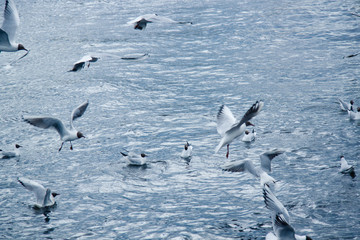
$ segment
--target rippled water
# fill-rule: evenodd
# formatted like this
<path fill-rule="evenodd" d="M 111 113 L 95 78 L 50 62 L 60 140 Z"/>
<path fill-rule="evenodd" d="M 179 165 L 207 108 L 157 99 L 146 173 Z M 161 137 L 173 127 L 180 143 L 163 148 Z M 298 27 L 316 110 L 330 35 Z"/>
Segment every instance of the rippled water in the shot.
<path fill-rule="evenodd" d="M 359 124 L 348 120 L 347 115 L 338 109 L 337 98 L 360 102 L 359 58 L 343 59 L 343 56 L 359 51 L 359 19 L 350 12 L 360 12 L 360 1 L 120 1 L 34 1 L 16 0 L 22 22 L 16 38 L 32 51 L 27 57 L 10 66 L 10 62 L 20 57 L 21 53 L 0 53 L 0 148 L 9 148 L 17 142 L 23 146 L 21 158 L 0 161 L 0 239 L 263 239 L 271 229 L 270 211 L 265 208 L 259 183 L 250 174 L 222 172 L 221 166 L 228 161 L 250 159 L 257 165 L 260 153 L 273 148 L 285 148 L 286 154 L 274 160 L 272 176 L 280 182 L 276 194 L 289 210 L 292 224 L 299 234 L 308 234 L 315 239 L 360 239 L 359 180 L 338 174 L 339 156 L 343 154 L 356 169 L 360 153 Z M 256 124 L 257 140 L 247 145 L 238 139 L 230 147 L 230 159 L 225 159 L 225 149 L 214 155 L 214 149 L 220 139 L 216 131 L 216 114 L 220 105 L 225 103 L 239 119 L 257 99 L 264 99 L 265 109 L 252 121 Z M 67 121 L 72 109 L 88 99 L 90 104 L 84 116 L 74 123 L 87 138 L 73 142 L 74 150 L 70 151 L 67 143 L 59 154 L 60 141 L 54 131 L 35 128 L 21 121 L 21 115 L 52 115 Z M 33 195 L 15 181 L 19 175 L 39 181 L 59 193 L 56 208 L 46 215 L 31 208 L 35 200 Z M 105 57 L 80 72 L 68 73 L 73 63 L 88 52 L 116 53 L 120 56 L 149 53 L 150 57 L 138 62 Z M 143 31 L 137 31 L 125 24 L 140 14 L 155 13 L 181 21 L 192 21 L 193 25 L 175 25 L 151 24 Z M 149 156 L 147 167 L 136 168 L 127 166 L 119 152 L 125 149 L 146 152 Z M 186 140 L 194 146 L 194 156 L 189 163 L 179 157 Z"/>

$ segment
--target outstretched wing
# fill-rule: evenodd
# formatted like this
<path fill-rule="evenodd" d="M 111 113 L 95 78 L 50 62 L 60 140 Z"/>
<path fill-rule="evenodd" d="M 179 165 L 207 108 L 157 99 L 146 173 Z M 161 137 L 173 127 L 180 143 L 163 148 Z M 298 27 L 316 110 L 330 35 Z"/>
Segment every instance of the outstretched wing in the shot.
<path fill-rule="evenodd" d="M 271 160 L 285 152 L 282 150 L 274 149 L 274 150 L 267 152 L 264 153 L 260 155 L 261 167 L 262 169 L 266 171 L 271 172 Z"/>
<path fill-rule="evenodd" d="M 70 121 L 70 125 L 72 129 L 74 128 L 73 124 L 73 120 L 74 120 L 82 116 L 86 110 L 88 106 L 89 102 L 87 101 L 83 103 L 73 110 L 71 116 Z"/>
<path fill-rule="evenodd" d="M 66 130 L 63 124 L 60 119 L 49 117 L 23 117 L 23 120 L 28 123 L 34 126 L 45 129 L 52 128 L 54 128 L 59 134 L 61 138 L 66 134 Z"/>
<path fill-rule="evenodd" d="M 295 231 L 293 227 L 280 215 L 277 214 L 272 217 L 273 225 L 273 229 L 275 233 L 275 234 L 278 238 L 279 239 L 291 239 L 296 240 L 295 235 Z"/>
<path fill-rule="evenodd" d="M 264 105 L 263 101 L 259 100 L 261 101 L 256 101 L 251 107 L 244 115 L 240 121 L 237 125 L 238 126 L 240 126 L 250 120 L 254 117 L 259 114 L 259 113 L 262 109 Z"/>
<path fill-rule="evenodd" d="M 13 0 L 6 0 L 5 4 L 4 15 L 4 20 L 1 29 L 7 33 L 10 43 L 14 41 L 16 31 L 20 23 L 20 20 L 18 12 L 15 4 Z"/>
<path fill-rule="evenodd" d="M 263 192 L 264 201 L 266 206 L 269 210 L 273 211 L 274 214 L 282 214 L 287 222 L 290 222 L 290 218 L 289 214 L 287 210 L 284 206 L 276 197 L 267 185 L 264 185 Z"/>
<path fill-rule="evenodd" d="M 222 105 L 219 110 L 217 116 L 217 129 L 218 133 L 222 136 L 224 136 L 225 132 L 229 130 L 236 122 L 236 118 L 235 118 L 230 110 L 227 106 L 223 105 Z"/>
<path fill-rule="evenodd" d="M 27 179 L 28 178 L 18 178 L 18 182 L 22 184 L 27 190 L 34 192 L 35 195 L 37 199 L 37 203 L 40 205 L 42 205 L 44 200 L 44 195 L 45 197 L 46 190 L 42 185 L 35 181 Z"/>
<path fill-rule="evenodd" d="M 247 171 L 257 177 L 260 177 L 260 175 L 258 171 L 250 160 L 244 160 L 246 161 L 237 162 L 233 162 L 226 165 L 223 168 L 224 171 L 237 172 L 242 172 Z"/>

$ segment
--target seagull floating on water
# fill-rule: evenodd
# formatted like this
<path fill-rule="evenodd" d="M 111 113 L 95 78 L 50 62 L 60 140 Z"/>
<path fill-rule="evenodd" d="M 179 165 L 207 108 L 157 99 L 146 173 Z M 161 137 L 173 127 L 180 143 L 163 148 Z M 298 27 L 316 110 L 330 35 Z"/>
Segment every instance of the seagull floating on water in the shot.
<path fill-rule="evenodd" d="M 339 172 L 343 174 L 348 174 L 353 178 L 357 177 L 356 176 L 355 171 L 353 166 L 349 165 L 345 159 L 345 157 L 343 156 L 340 157 L 341 165 L 340 170 Z"/>
<path fill-rule="evenodd" d="M 352 100 L 351 99 L 349 103 L 344 102 L 343 100 L 339 98 L 340 99 L 338 99 L 341 110 L 346 111 L 355 111 L 356 109 L 355 104 L 354 106 L 354 101 Z"/>
<path fill-rule="evenodd" d="M 240 122 L 236 123 L 236 119 L 228 107 L 224 105 L 221 106 L 217 115 L 217 132 L 221 135 L 222 139 L 218 145 L 215 149 L 216 154 L 223 146 L 227 145 L 227 152 L 226 156 L 228 159 L 229 153 L 229 146 L 232 141 L 239 136 L 244 133 L 246 126 L 254 126 L 250 121 L 254 117 L 259 114 L 259 113 L 263 107 L 264 103 L 260 100 L 253 104 L 251 108 L 245 113 Z"/>
<path fill-rule="evenodd" d="M 5 159 L 12 158 L 20 156 L 20 149 L 18 148 L 23 147 L 18 144 L 15 144 L 14 149 L 14 151 L 8 151 L 10 152 L 4 151 L 0 149 L 0 154 L 3 154 L 2 159 Z"/>
<path fill-rule="evenodd" d="M 108 57 L 119 58 L 123 60 L 139 60 L 149 56 L 150 55 L 146 53 L 141 55 L 137 55 L 131 56 L 121 57 L 114 54 L 104 53 L 92 53 L 82 57 L 81 59 L 74 63 L 73 68 L 67 72 L 75 72 L 79 71 L 85 67 L 86 64 L 88 68 L 89 67 L 91 62 L 96 62 L 101 58 Z"/>
<path fill-rule="evenodd" d="M 251 132 L 247 130 L 245 130 L 244 135 L 242 139 L 243 142 L 251 142 L 255 140 L 256 134 L 255 130 L 254 128 Z"/>
<path fill-rule="evenodd" d="M 64 142 L 69 141 L 70 143 L 70 149 L 73 150 L 72 144 L 71 141 L 81 138 L 85 138 L 85 136 L 80 132 L 75 129 L 73 123 L 74 120 L 82 116 L 87 108 L 89 103 L 90 102 L 86 101 L 72 111 L 70 119 L 70 129 L 66 128 L 62 122 L 62 121 L 56 118 L 50 117 L 23 117 L 23 120 L 37 127 L 45 129 L 52 128 L 56 130 L 59 134 L 62 142 L 59 151 L 61 150 L 64 143 Z"/>
<path fill-rule="evenodd" d="M 269 185 L 267 186 L 273 187 L 276 182 L 277 181 L 266 173 L 271 171 L 271 163 L 272 159 L 273 159 L 283 153 L 284 153 L 284 151 L 275 149 L 276 150 L 269 151 L 264 153 L 260 155 L 261 164 L 261 168 L 255 167 L 251 160 L 239 161 L 232 162 L 225 165 L 223 168 L 224 171 L 237 172 L 244 172 L 246 171 L 258 178 L 260 178 L 260 183 L 261 187 L 264 187 L 264 185 Z"/>
<path fill-rule="evenodd" d="M 127 23 L 134 26 L 134 29 L 140 30 L 144 30 L 146 27 L 148 22 L 149 23 L 157 22 L 162 23 L 168 23 L 187 24 L 192 24 L 192 22 L 186 22 L 176 21 L 166 17 L 160 16 L 157 14 L 147 14 L 140 16 L 133 20 Z"/>
<path fill-rule="evenodd" d="M 40 208 L 53 206 L 55 204 L 55 200 L 54 198 L 60 194 L 51 191 L 49 188 L 46 188 L 39 183 L 35 181 L 27 179 L 28 178 L 18 178 L 19 183 L 20 183 L 28 190 L 34 192 L 34 193 L 36 197 L 36 202 L 35 207 Z"/>
<path fill-rule="evenodd" d="M 148 156 L 144 153 L 138 154 L 132 152 L 126 153 L 121 152 L 121 153 L 125 158 L 128 163 L 128 165 L 139 166 L 145 165 L 146 163 L 146 158 L 144 157 Z"/>
<path fill-rule="evenodd" d="M 180 157 L 184 159 L 190 159 L 192 155 L 192 151 L 193 147 L 187 142 L 186 143 L 184 146 L 184 148 L 181 153 Z"/>
<path fill-rule="evenodd" d="M 357 110 L 357 112 L 351 111 L 352 110 L 347 110 L 349 118 L 352 120 L 360 120 L 360 107 L 358 107 Z"/>
<path fill-rule="evenodd" d="M 4 17 L 3 23 L 0 30 L 0 51 L 13 52 L 21 50 L 24 50 L 28 52 L 23 56 L 24 58 L 29 51 L 21 44 L 15 43 L 15 35 L 18 27 L 20 23 L 20 20 L 18 12 L 15 4 L 13 0 L 6 0 L 5 2 Z"/>
<path fill-rule="evenodd" d="M 288 211 L 272 192 L 268 186 L 264 186 L 263 191 L 263 195 L 266 207 L 272 211 L 271 218 L 272 218 L 273 232 L 269 232 L 266 236 L 265 240 L 313 240 L 308 236 L 303 236 L 295 234 L 294 228 L 290 225 L 289 221 L 290 217 Z"/>

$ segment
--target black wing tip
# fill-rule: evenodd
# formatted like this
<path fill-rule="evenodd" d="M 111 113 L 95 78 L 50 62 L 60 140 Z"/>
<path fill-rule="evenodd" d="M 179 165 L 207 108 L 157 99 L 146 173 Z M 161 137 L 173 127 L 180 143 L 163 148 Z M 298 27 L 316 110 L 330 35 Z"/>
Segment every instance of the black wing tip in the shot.
<path fill-rule="evenodd" d="M 17 179 L 20 184 L 25 187 L 24 183 L 21 181 L 19 177 Z"/>
<path fill-rule="evenodd" d="M 121 152 L 120 152 L 124 157 L 128 156 L 128 154 Z"/>

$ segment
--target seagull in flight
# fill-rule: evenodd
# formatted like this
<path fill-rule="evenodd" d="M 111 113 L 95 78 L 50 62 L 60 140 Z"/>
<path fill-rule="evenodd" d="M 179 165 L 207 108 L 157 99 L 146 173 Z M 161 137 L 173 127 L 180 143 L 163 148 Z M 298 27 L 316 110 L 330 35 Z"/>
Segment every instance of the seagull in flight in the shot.
<path fill-rule="evenodd" d="M 287 210 L 283 205 L 276 197 L 273 193 L 268 186 L 265 185 L 263 189 L 263 195 L 265 204 L 268 209 L 271 210 L 271 215 L 273 228 L 273 232 L 269 232 L 266 236 L 265 240 L 313 240 L 308 236 L 302 236 L 295 234 L 295 230 L 290 224 L 290 218 L 289 214 Z"/>
<path fill-rule="evenodd" d="M 348 174 L 353 178 L 357 177 L 356 176 L 355 171 L 353 166 L 349 165 L 344 156 L 342 156 L 340 157 L 341 165 L 339 172 L 343 174 Z"/>
<path fill-rule="evenodd" d="M 15 4 L 13 0 L 6 0 L 5 2 L 4 17 L 3 23 L 0 29 L 0 51 L 13 52 L 21 50 L 29 51 L 21 44 L 15 43 L 15 37 L 16 31 L 20 23 L 20 20 L 18 12 Z"/>
<path fill-rule="evenodd" d="M 271 160 L 285 152 L 281 150 L 274 149 L 274 150 L 266 152 L 260 155 L 261 165 L 261 167 L 255 167 L 251 160 L 239 161 L 232 162 L 225 165 L 223 168 L 224 171 L 237 172 L 244 172 L 246 171 L 258 178 L 260 178 L 260 184 L 262 188 L 263 186 L 267 185 L 271 187 L 276 183 L 276 180 L 267 173 L 271 171 Z"/>
<path fill-rule="evenodd" d="M 73 150 L 72 143 L 71 141 L 82 138 L 86 138 L 85 137 L 81 132 L 76 130 L 73 124 L 73 121 L 78 118 L 82 116 L 87 108 L 89 103 L 90 102 L 86 101 L 73 110 L 71 114 L 70 121 L 70 129 L 66 128 L 62 122 L 62 121 L 56 118 L 50 117 L 23 117 L 23 120 L 28 123 L 37 127 L 45 129 L 52 128 L 56 130 L 59 134 L 62 142 L 60 147 L 58 151 L 61 151 L 64 142 L 69 141 L 70 143 L 70 149 Z"/>
<path fill-rule="evenodd" d="M 0 154 L 3 154 L 2 159 L 7 159 L 16 157 L 20 156 L 20 149 L 18 148 L 22 147 L 21 145 L 17 144 L 15 144 L 14 151 L 8 151 L 10 152 L 4 151 L 0 149 Z"/>
<path fill-rule="evenodd" d="M 147 14 L 140 16 L 133 20 L 127 23 L 134 26 L 134 29 L 140 30 L 144 30 L 146 27 L 148 23 L 158 22 L 161 23 L 168 23 L 187 24 L 192 24 L 192 22 L 186 22 L 176 21 L 166 17 L 160 16 L 157 14 Z"/>
<path fill-rule="evenodd" d="M 259 114 L 259 113 L 263 107 L 264 103 L 260 100 L 253 104 L 250 109 L 246 112 L 240 121 L 236 124 L 236 119 L 228 107 L 224 105 L 221 106 L 218 112 L 217 117 L 217 130 L 219 134 L 220 134 L 222 138 L 220 142 L 215 149 L 216 154 L 223 146 L 227 145 L 227 150 L 226 159 L 229 155 L 229 146 L 232 141 L 244 133 L 246 126 L 255 126 L 250 121 L 254 117 Z"/>
<path fill-rule="evenodd" d="M 37 182 L 26 178 L 18 178 L 18 182 L 22 185 L 28 190 L 34 192 L 34 193 L 36 197 L 36 202 L 35 207 L 39 208 L 48 207 L 49 207 L 55 204 L 55 200 L 54 198 L 60 194 L 51 191 L 49 188 L 45 188 L 44 186 Z"/>
<path fill-rule="evenodd" d="M 145 165 L 146 164 L 146 160 L 145 157 L 148 156 L 144 153 L 139 154 L 131 152 L 127 153 L 120 152 L 124 156 L 128 163 L 128 165 L 139 166 Z"/>

